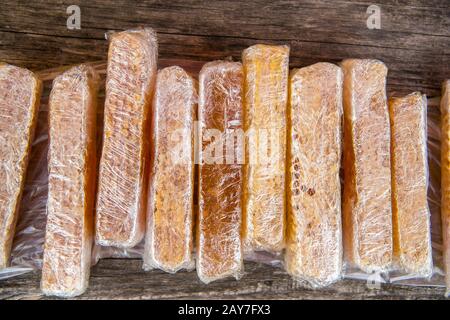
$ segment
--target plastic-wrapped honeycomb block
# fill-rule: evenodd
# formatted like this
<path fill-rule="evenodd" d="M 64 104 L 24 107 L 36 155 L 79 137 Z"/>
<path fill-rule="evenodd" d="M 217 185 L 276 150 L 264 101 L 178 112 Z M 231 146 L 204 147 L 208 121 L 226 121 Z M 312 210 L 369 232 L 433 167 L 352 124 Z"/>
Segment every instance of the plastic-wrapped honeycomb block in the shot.
<path fill-rule="evenodd" d="M 441 102 L 441 124 L 442 128 L 441 133 L 441 139 L 442 143 L 441 148 L 441 190 L 442 198 L 441 205 L 442 225 L 444 249 L 444 267 L 446 274 L 446 282 L 447 290 L 446 295 L 450 297 L 450 80 L 446 80 L 443 84 Z"/>
<path fill-rule="evenodd" d="M 426 119 L 427 105 L 426 96 L 419 93 L 413 93 L 401 98 L 393 98 L 389 100 L 389 107 L 391 130 L 392 184 L 393 242 L 394 261 L 404 271 L 417 276 L 428 277 L 432 275 L 432 259 L 430 221 L 430 213 L 427 201 L 428 178 L 427 153 L 427 123 Z"/>
<path fill-rule="evenodd" d="M 48 156 L 49 186 L 47 205 L 47 222 L 41 284 L 42 291 L 46 294 L 67 297 L 75 296 L 84 292 L 88 286 L 93 240 L 93 226 L 96 172 L 96 116 L 97 94 L 99 79 L 94 69 L 85 65 L 80 65 L 69 70 L 55 78 L 49 101 L 49 152 Z"/>
<path fill-rule="evenodd" d="M 108 60 L 104 114 L 103 148 L 100 162 L 96 218 L 96 242 L 101 245 L 123 247 L 133 247 L 142 239 L 145 229 L 145 209 L 146 203 L 149 159 L 149 111 L 156 77 L 157 65 L 157 44 L 156 33 L 149 28 L 120 32 L 112 35 L 108 55 Z"/>
<path fill-rule="evenodd" d="M 194 268 L 193 249 L 193 221 L 194 165 L 194 122 L 197 103 L 196 81 L 180 67 L 167 67 L 158 72 L 152 110 L 152 161 L 150 179 L 145 252 L 144 257 L 144 269 L 158 268 L 168 272 L 175 272 L 182 268 L 189 269 Z"/>
<path fill-rule="evenodd" d="M 242 214 L 242 176 L 243 146 L 238 142 L 243 140 L 243 105 L 242 101 L 243 89 L 243 72 L 242 65 L 237 62 L 216 61 L 207 64 L 203 67 L 199 75 L 199 117 L 202 148 L 199 159 L 199 213 L 197 229 L 197 272 L 200 279 L 206 283 L 229 276 L 240 277 L 243 269 L 241 239 L 240 235 Z"/>
<path fill-rule="evenodd" d="M 0 174 L 0 269 L 8 266 L 13 238 L 18 217 L 20 200 L 25 179 L 31 145 L 33 139 L 42 88 L 42 82 L 31 71 L 11 65 L 0 63 L 0 157 L 1 161 Z"/>
<path fill-rule="evenodd" d="M 392 221 L 391 198 L 390 143 L 390 129 L 388 108 L 386 98 L 386 85 L 387 67 L 381 62 L 376 60 L 354 59 L 349 59 L 342 62 L 344 77 L 343 99 L 344 105 L 344 155 L 343 165 L 344 171 L 343 216 L 344 251 L 347 262 L 351 265 L 369 273 L 386 271 L 391 268 L 392 258 Z"/>
<path fill-rule="evenodd" d="M 341 190 L 339 172 L 340 168 L 342 144 L 342 71 L 338 66 L 328 63 L 318 63 L 311 66 L 293 71 L 290 78 L 289 115 L 290 134 L 288 138 L 287 184 L 287 221 L 285 265 L 288 273 L 298 279 L 307 281 L 314 287 L 326 286 L 340 278 L 342 265 Z"/>
<path fill-rule="evenodd" d="M 247 136 L 244 188 L 244 221 L 243 234 L 245 251 L 263 250 L 271 252 L 279 252 L 284 248 L 285 210 L 285 180 L 287 92 L 289 67 L 289 47 L 264 45 L 259 44 L 248 48 L 243 53 L 242 58 L 245 76 L 245 92 L 244 96 L 245 122 L 245 128 Z"/>

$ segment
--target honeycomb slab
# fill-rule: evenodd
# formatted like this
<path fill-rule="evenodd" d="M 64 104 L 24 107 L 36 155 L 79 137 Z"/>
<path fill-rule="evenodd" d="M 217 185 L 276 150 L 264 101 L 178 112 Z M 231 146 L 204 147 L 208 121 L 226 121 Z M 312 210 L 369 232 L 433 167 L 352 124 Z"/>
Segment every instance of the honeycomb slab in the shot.
<path fill-rule="evenodd" d="M 343 61 L 341 65 L 344 73 L 343 101 L 344 105 L 344 164 L 343 218 L 344 252 L 346 259 L 350 266 L 356 267 L 368 273 L 388 271 L 391 267 L 393 245 L 392 236 L 391 178 L 390 161 L 390 132 L 389 115 L 386 96 L 386 85 L 387 67 L 379 60 L 349 59 Z"/>
<path fill-rule="evenodd" d="M 65 72 L 54 80 L 49 102 L 49 152 L 48 156 L 49 186 L 47 205 L 47 222 L 42 272 L 41 287 L 44 294 L 68 297 L 76 296 L 84 292 L 88 285 L 91 261 L 91 253 L 94 236 L 94 209 L 96 174 L 96 115 L 97 95 L 99 80 L 98 76 L 92 68 L 85 65 L 80 65 Z"/>
<path fill-rule="evenodd" d="M 158 72 L 152 110 L 152 160 L 148 209 L 146 242 L 144 258 L 144 269 L 158 268 L 168 272 L 175 272 L 183 268 L 190 269 L 194 268 L 193 251 L 193 235 L 194 175 L 194 122 L 197 103 L 197 92 L 195 80 L 180 67 L 168 67 Z"/>
<path fill-rule="evenodd" d="M 149 160 L 149 113 L 156 75 L 157 67 L 157 43 L 156 34 L 151 28 L 144 28 L 116 33 L 112 35 L 109 49 L 105 98 L 103 148 L 100 162 L 96 218 L 96 242 L 101 245 L 128 248 L 134 246 L 142 240 L 145 230 L 145 221 Z"/>
<path fill-rule="evenodd" d="M 285 170 L 286 148 L 287 108 L 289 61 L 289 46 L 275 46 L 258 44 L 243 51 L 242 58 L 245 76 L 245 97 L 244 101 L 245 117 L 245 130 L 247 134 L 244 197 L 244 226 L 243 231 L 244 243 L 246 252 L 263 250 L 276 253 L 281 251 L 284 247 L 285 243 L 284 235 L 285 231 Z"/>
<path fill-rule="evenodd" d="M 202 146 L 199 159 L 199 213 L 197 229 L 197 272 L 200 279 L 206 283 L 219 279 L 231 276 L 239 278 L 243 271 L 241 236 L 242 205 L 243 147 L 238 141 L 243 141 L 243 69 L 241 64 L 237 62 L 215 61 L 206 64 L 202 69 L 199 76 L 199 117 Z"/>
<path fill-rule="evenodd" d="M 450 80 L 446 80 L 443 84 L 442 88 L 441 107 L 441 127 L 442 125 L 441 136 L 442 141 L 441 150 L 441 192 L 442 196 L 441 207 L 444 254 L 444 267 L 446 275 L 446 282 L 447 290 L 446 295 L 450 297 Z"/>
<path fill-rule="evenodd" d="M 26 175 L 29 155 L 36 125 L 42 86 L 41 80 L 29 70 L 6 64 L 0 63 L 0 156 L 1 160 L 0 175 L 0 269 L 6 268 L 9 262 L 12 244 L 19 212 L 19 206 Z"/>
<path fill-rule="evenodd" d="M 390 98 L 389 103 L 390 120 L 391 128 L 392 186 L 393 222 L 394 260 L 403 271 L 417 276 L 430 277 L 433 271 L 432 262 L 430 219 L 430 212 L 427 201 L 428 179 L 427 150 L 427 124 L 426 117 L 427 105 L 426 96 L 419 93 L 414 93 L 401 98 Z"/>
<path fill-rule="evenodd" d="M 339 173 L 341 161 L 342 139 L 342 71 L 338 66 L 328 63 L 318 63 L 311 66 L 294 70 L 290 78 L 289 114 L 290 132 L 288 139 L 288 159 L 287 163 L 288 181 L 286 250 L 285 263 L 288 273 L 299 280 L 305 280 L 314 287 L 326 286 L 339 279 L 341 275 L 343 250 L 342 245 L 341 206 L 341 189 Z"/>

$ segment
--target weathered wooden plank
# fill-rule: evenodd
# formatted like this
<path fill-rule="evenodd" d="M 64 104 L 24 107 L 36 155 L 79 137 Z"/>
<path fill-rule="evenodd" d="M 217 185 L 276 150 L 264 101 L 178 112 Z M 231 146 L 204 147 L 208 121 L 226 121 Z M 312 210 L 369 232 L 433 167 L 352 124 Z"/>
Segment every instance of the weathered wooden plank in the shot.
<path fill-rule="evenodd" d="M 401 94 L 417 89 L 430 95 L 438 94 L 440 83 L 449 75 L 450 49 L 450 7 L 445 0 L 424 1 L 416 0 L 412 2 L 387 0 L 380 2 L 382 30 L 369 30 L 366 26 L 366 10 L 370 2 L 330 1 L 273 1 L 269 3 L 261 0 L 248 2 L 224 1 L 185 1 L 179 0 L 170 2 L 150 1 L 131 2 L 126 0 L 115 1 L 113 6 L 106 0 L 78 1 L 44 1 L 34 2 L 6 0 L 0 11 L 0 59 L 34 69 L 41 69 L 65 64 L 105 58 L 107 45 L 103 35 L 109 30 L 130 28 L 140 24 L 149 24 L 159 32 L 160 48 L 160 57 L 196 60 L 209 60 L 230 56 L 238 59 L 242 49 L 257 42 L 286 43 L 291 45 L 291 67 L 301 67 L 319 61 L 335 62 L 348 57 L 368 57 L 382 59 L 390 67 L 389 84 L 395 87 L 392 91 Z M 81 8 L 81 30 L 68 30 L 66 26 L 67 15 L 65 10 L 69 4 L 78 4 Z"/>
<path fill-rule="evenodd" d="M 289 41 L 265 41 L 266 43 L 281 44 L 287 44 L 291 45 L 290 67 L 303 67 L 317 62 L 324 61 L 336 63 L 345 58 L 351 57 L 358 58 L 376 58 L 384 61 L 389 68 L 388 81 L 388 93 L 406 94 L 412 91 L 421 91 L 429 95 L 438 95 L 440 91 L 440 84 L 449 74 L 449 62 L 447 56 L 426 52 L 402 49 L 390 49 L 375 47 L 356 46 L 348 44 L 323 44 L 315 42 Z M 107 41 L 102 39 L 81 39 L 76 38 L 38 35 L 0 31 L 0 60 L 37 70 L 70 64 L 74 64 L 89 61 L 104 60 L 107 53 Z M 168 59 L 207 61 L 230 56 L 239 61 L 242 50 L 249 46 L 260 42 L 259 40 L 222 37 L 159 34 L 160 49 L 159 54 L 160 58 Z"/>
<path fill-rule="evenodd" d="M 33 35 L 21 33 L 5 32 L 0 32 L 0 60 L 29 68 L 35 70 L 40 70 L 65 65 L 78 63 L 84 61 L 106 60 L 107 50 L 108 45 L 106 41 L 93 39 L 82 39 L 57 37 Z"/>
<path fill-rule="evenodd" d="M 294 282 L 285 272 L 280 269 L 265 265 L 250 262 L 245 265 L 246 274 L 241 280 L 237 281 L 231 279 L 221 280 L 205 285 L 199 281 L 195 271 L 170 274 L 155 270 L 150 272 L 144 272 L 141 267 L 141 260 L 121 259 L 105 259 L 92 269 L 90 286 L 87 292 L 78 299 L 177 299 L 181 298 L 200 299 L 342 299 L 443 299 L 444 288 L 402 286 L 398 285 L 382 285 L 380 289 L 368 289 L 365 281 L 344 280 L 324 289 L 316 290 L 302 288 L 299 284 Z M 39 289 L 40 274 L 35 272 L 0 282 L 0 299 L 45 299 Z"/>
<path fill-rule="evenodd" d="M 429 39 L 437 40 L 439 36 L 450 36 L 448 9 L 442 1 L 442 6 L 430 6 L 427 1 L 422 1 L 426 8 L 380 1 L 382 30 L 369 30 L 366 25 L 368 3 L 345 1 L 250 1 L 246 2 L 230 1 L 186 1 L 180 0 L 167 2 L 153 1 L 115 1 L 113 6 L 106 0 L 80 1 L 41 1 L 33 3 L 22 1 L 7 0 L 0 14 L 0 29 L 5 30 L 52 35 L 74 36 L 85 38 L 102 38 L 105 30 L 130 28 L 139 23 L 150 23 L 161 32 L 174 34 L 209 35 L 274 40 L 278 39 L 312 41 L 330 43 L 348 43 L 372 46 L 406 48 Z M 65 10 L 69 4 L 77 4 L 82 9 L 82 30 L 67 30 L 66 24 L 67 15 Z M 444 43 L 434 43 L 448 52 L 449 39 L 444 39 Z M 425 46 L 415 50 L 428 50 Z"/>

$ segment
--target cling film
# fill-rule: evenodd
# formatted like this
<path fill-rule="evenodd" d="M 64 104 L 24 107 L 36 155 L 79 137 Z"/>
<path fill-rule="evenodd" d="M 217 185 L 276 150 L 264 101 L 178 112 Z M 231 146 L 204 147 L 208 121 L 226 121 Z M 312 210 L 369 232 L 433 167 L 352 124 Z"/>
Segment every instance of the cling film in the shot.
<path fill-rule="evenodd" d="M 39 110 L 35 137 L 33 141 L 30 156 L 20 207 L 20 211 L 10 257 L 10 266 L 0 270 L 0 279 L 16 276 L 25 272 L 41 269 L 47 213 L 46 208 L 48 189 L 47 154 L 49 141 L 47 124 L 48 112 L 48 97 L 51 81 L 67 68 L 46 70 L 38 73 L 44 84 L 44 89 Z M 440 199 L 441 195 L 440 175 L 441 149 L 441 117 L 439 109 L 439 97 L 428 98 L 427 113 L 427 141 L 429 174 L 428 201 L 430 213 L 431 239 L 433 258 L 433 276 L 429 279 L 420 279 L 409 273 L 398 270 L 390 271 L 388 276 L 383 280 L 408 285 L 423 285 L 444 286 L 443 252 L 443 243 L 441 229 Z M 95 245 L 92 251 L 91 263 L 93 264 L 101 258 L 113 257 L 120 258 L 142 258 L 144 253 L 144 243 L 140 242 L 129 248 L 102 247 Z M 284 256 L 276 252 L 267 252 L 259 251 L 245 257 L 246 259 L 265 263 L 284 268 Z M 102 107 L 104 103 L 105 93 L 101 84 L 98 100 L 97 117 L 97 147 L 99 151 L 102 142 L 103 112 Z M 373 274 L 352 269 L 349 265 L 344 265 L 342 272 L 343 278 L 374 279 Z M 162 68 L 176 63 L 182 65 L 184 69 L 194 73 L 198 72 L 202 63 L 170 60 L 166 61 L 162 60 L 159 64 Z M 105 82 L 106 65 L 103 61 L 96 63 L 88 63 L 101 75 L 101 82 Z"/>

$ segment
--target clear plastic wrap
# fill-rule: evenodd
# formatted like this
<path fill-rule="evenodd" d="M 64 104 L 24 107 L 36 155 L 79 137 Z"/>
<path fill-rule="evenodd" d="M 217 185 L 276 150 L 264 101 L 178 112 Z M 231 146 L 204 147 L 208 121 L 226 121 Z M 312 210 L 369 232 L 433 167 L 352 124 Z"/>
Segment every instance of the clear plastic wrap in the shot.
<path fill-rule="evenodd" d="M 36 126 L 41 93 L 42 93 L 42 81 L 33 73 L 29 70 L 6 64 L 0 63 L 0 156 L 1 160 L 0 173 L 0 269 L 6 268 L 9 264 L 10 255 L 17 222 L 19 214 L 19 207 L 25 182 L 29 156 Z"/>
<path fill-rule="evenodd" d="M 295 278 L 307 282 L 314 287 L 323 287 L 341 278 L 343 256 L 341 218 L 341 193 L 340 170 L 342 146 L 342 71 L 338 66 L 328 63 L 318 63 L 311 66 L 291 71 L 289 90 L 289 110 L 288 114 L 290 131 L 288 138 L 287 171 L 287 219 L 285 264 L 287 272 Z"/>
<path fill-rule="evenodd" d="M 446 295 L 450 297 L 450 80 L 446 80 L 443 84 L 441 103 L 441 123 L 442 129 L 441 133 L 442 137 L 441 152 L 441 156 L 442 198 L 441 203 L 443 246 L 444 269 L 446 274 L 446 282 L 447 290 Z"/>
<path fill-rule="evenodd" d="M 245 130 L 247 134 L 244 188 L 244 225 L 243 229 L 244 247 L 246 254 L 256 250 L 261 250 L 278 253 L 284 248 L 285 242 L 284 236 L 285 230 L 285 169 L 286 145 L 288 80 L 289 68 L 289 46 L 274 46 L 257 44 L 244 50 L 242 55 L 245 77 L 245 93 L 244 97 L 245 121 Z"/>
<path fill-rule="evenodd" d="M 431 282 L 436 283 L 443 283 L 443 261 L 442 257 L 443 251 L 441 209 L 441 124 L 440 101 L 440 97 L 427 98 L 427 144 L 429 181 L 428 190 L 428 204 L 430 209 L 431 235 L 433 259 L 433 265 L 434 273 Z"/>
<path fill-rule="evenodd" d="M 32 270 L 41 269 L 46 217 L 47 185 L 47 150 L 48 146 L 47 121 L 47 93 L 53 79 L 57 75 L 61 73 L 61 68 L 57 69 L 44 70 L 36 74 L 44 81 L 45 88 L 39 111 L 38 124 L 35 137 L 32 146 L 27 176 L 20 207 L 20 212 L 13 244 L 11 256 L 11 267 L 0 270 L 0 280 Z M 428 154 L 430 173 L 430 181 L 428 198 L 431 214 L 431 223 L 434 271 L 433 277 L 429 280 L 414 278 L 399 272 L 391 272 L 388 281 L 398 283 L 402 285 L 427 286 L 444 286 L 442 253 L 443 247 L 441 227 L 441 212 L 440 208 L 441 196 L 441 172 L 440 168 L 441 154 L 441 138 L 439 103 L 439 97 L 428 98 L 427 124 L 428 128 Z M 131 248 L 101 247 L 96 245 L 93 252 L 93 264 L 100 258 L 141 258 L 144 250 L 143 241 Z M 163 67 L 173 65 L 180 65 L 187 71 L 197 74 L 203 63 L 198 61 L 160 59 L 159 65 Z M 102 84 L 100 89 L 97 128 L 97 141 L 98 151 L 101 151 L 101 145 L 103 121 L 103 106 L 104 92 Z M 283 265 L 279 257 L 266 252 L 257 252 L 258 255 L 247 257 L 257 261 L 279 267 Z M 369 274 L 345 268 L 344 278 L 361 279 L 367 281 Z M 106 73 L 106 63 L 102 62 L 88 63 L 93 66 L 103 78 Z"/>
<path fill-rule="evenodd" d="M 96 217 L 96 242 L 101 245 L 129 248 L 134 246 L 142 240 L 145 230 L 145 213 L 149 160 L 149 152 L 148 148 L 149 140 L 149 111 L 156 77 L 157 65 L 157 41 L 156 34 L 151 28 L 142 28 L 112 34 L 108 56 L 108 62 L 104 116 L 103 148 L 100 162 Z"/>
<path fill-rule="evenodd" d="M 65 72 L 54 80 L 49 102 L 49 144 L 48 163 L 49 183 L 48 190 L 46 235 L 42 271 L 41 288 L 45 294 L 67 297 L 75 296 L 84 292 L 88 284 L 94 233 L 93 227 L 96 174 L 96 108 L 99 77 L 93 68 L 85 65 L 80 65 Z"/>
<path fill-rule="evenodd" d="M 158 268 L 168 272 L 175 272 L 181 269 L 193 269 L 195 265 L 193 255 L 193 236 L 194 218 L 193 214 L 194 198 L 194 124 L 197 101 L 196 81 L 181 68 L 176 66 L 164 68 L 158 72 L 152 110 L 152 118 L 151 169 L 150 178 L 146 236 L 144 256 L 144 269 Z"/>
<path fill-rule="evenodd" d="M 392 219 L 391 196 L 390 143 L 390 129 L 388 109 L 386 98 L 386 84 L 387 68 L 382 62 L 375 60 L 348 59 L 342 62 L 344 77 L 343 99 L 344 109 L 344 155 L 343 159 L 344 177 L 343 204 L 343 221 L 344 249 L 346 260 L 350 267 L 356 267 L 368 273 L 389 271 L 392 265 Z"/>
<path fill-rule="evenodd" d="M 201 149 L 199 159 L 199 214 L 197 228 L 197 272 L 200 279 L 206 283 L 229 276 L 233 276 L 237 279 L 243 274 L 243 259 L 241 239 L 242 204 L 242 162 L 238 160 L 243 158 L 243 149 L 239 141 L 243 136 L 243 86 L 244 76 L 241 62 L 215 61 L 206 64 L 199 73 L 199 116 Z"/>
<path fill-rule="evenodd" d="M 430 277 L 433 271 L 432 260 L 430 221 L 430 213 L 427 198 L 428 183 L 427 144 L 427 124 L 426 120 L 427 108 L 427 97 L 417 92 L 400 98 L 390 98 L 389 103 L 391 134 L 392 192 L 393 228 L 393 254 L 394 262 L 397 268 L 416 277 Z"/>

